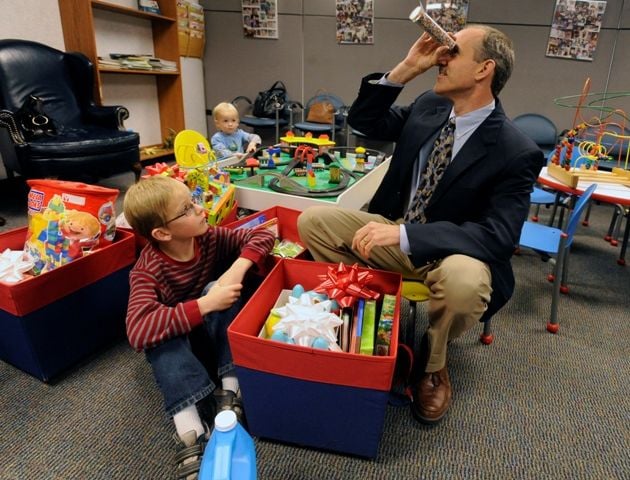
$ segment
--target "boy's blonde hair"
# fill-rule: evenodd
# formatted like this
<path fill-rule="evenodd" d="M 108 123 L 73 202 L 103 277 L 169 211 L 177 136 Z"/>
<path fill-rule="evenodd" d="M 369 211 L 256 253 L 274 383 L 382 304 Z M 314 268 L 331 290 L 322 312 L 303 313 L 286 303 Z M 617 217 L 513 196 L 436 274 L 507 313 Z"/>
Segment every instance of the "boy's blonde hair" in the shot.
<path fill-rule="evenodd" d="M 214 107 L 213 112 L 213 119 L 216 121 L 219 115 L 223 115 L 232 114 L 236 115 L 236 118 L 239 119 L 239 115 L 238 111 L 234 105 L 230 103 L 226 102 L 222 102 Z"/>
<path fill-rule="evenodd" d="M 178 189 L 187 187 L 173 178 L 157 175 L 140 181 L 129 188 L 125 195 L 123 206 L 124 216 L 135 232 L 153 242 L 152 230 L 164 226 L 167 222 L 168 209 L 170 200 Z"/>

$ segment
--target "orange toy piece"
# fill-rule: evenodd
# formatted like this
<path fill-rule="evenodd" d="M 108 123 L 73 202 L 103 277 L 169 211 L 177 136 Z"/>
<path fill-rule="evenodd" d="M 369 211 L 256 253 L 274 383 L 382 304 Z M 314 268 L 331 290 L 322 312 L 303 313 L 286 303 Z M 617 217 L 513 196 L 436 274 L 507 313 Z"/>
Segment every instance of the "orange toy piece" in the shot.
<path fill-rule="evenodd" d="M 259 165 L 259 161 L 252 157 L 246 160 L 246 167 L 258 167 Z"/>

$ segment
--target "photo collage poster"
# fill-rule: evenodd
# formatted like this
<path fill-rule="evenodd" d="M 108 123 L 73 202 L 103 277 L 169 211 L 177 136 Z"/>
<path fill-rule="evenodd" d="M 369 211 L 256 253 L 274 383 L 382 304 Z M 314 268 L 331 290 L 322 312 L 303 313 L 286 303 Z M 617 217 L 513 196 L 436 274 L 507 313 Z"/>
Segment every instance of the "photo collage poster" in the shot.
<path fill-rule="evenodd" d="M 426 11 L 432 19 L 436 21 L 445 31 L 455 33 L 461 30 L 466 26 L 469 3 L 469 0 L 459 0 L 438 2 L 426 0 Z"/>
<path fill-rule="evenodd" d="M 278 39 L 278 27 L 277 4 L 277 0 L 242 0 L 242 8 L 243 28 L 244 36 L 250 38 Z"/>
<path fill-rule="evenodd" d="M 557 0 L 552 23 L 546 56 L 588 61 L 593 61 L 607 1 Z"/>
<path fill-rule="evenodd" d="M 374 0 L 336 0 L 336 36 L 338 44 L 374 44 L 374 39 L 373 27 L 374 25 Z"/>

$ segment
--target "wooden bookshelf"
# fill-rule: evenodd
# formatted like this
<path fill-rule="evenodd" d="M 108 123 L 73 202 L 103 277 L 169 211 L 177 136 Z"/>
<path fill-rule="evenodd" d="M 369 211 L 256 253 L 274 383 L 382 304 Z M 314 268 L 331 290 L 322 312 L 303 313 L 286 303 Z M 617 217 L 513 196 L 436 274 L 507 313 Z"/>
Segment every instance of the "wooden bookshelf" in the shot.
<path fill-rule="evenodd" d="M 172 129 L 178 132 L 185 128 L 177 24 L 177 11 L 176 0 L 158 0 L 161 14 L 157 15 L 102 0 L 58 0 L 66 51 L 78 51 L 86 55 L 96 66 L 94 90 L 96 101 L 102 105 L 107 100 L 103 98 L 102 87 L 106 75 L 112 74 L 153 76 L 156 82 L 160 119 L 161 138 L 167 137 Z M 94 16 L 94 9 L 108 11 L 121 16 L 131 16 L 145 20 L 151 24 L 153 47 L 153 56 L 177 63 L 177 70 L 173 72 L 155 71 L 98 67 L 98 56 L 95 31 Z M 102 52 L 103 57 L 110 52 Z"/>
<path fill-rule="evenodd" d="M 165 148 L 161 145 L 149 145 L 142 148 L 140 154 L 140 161 L 143 166 L 152 164 L 158 162 L 172 160 L 172 157 L 174 157 L 174 150 Z"/>

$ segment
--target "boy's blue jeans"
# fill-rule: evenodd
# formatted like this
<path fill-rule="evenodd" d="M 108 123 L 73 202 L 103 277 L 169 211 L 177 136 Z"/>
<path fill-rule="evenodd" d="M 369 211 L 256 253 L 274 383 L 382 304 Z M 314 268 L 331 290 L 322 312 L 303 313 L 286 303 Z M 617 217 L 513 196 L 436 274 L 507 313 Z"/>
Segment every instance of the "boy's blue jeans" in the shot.
<path fill-rule="evenodd" d="M 210 394 L 216 387 L 204 365 L 192 350 L 189 336 L 183 335 L 169 340 L 151 349 L 145 351 L 146 358 L 151 365 L 157 385 L 163 395 L 165 411 L 171 417 L 185 408 L 195 404 Z M 209 341 L 208 349 L 216 356 L 217 372 L 219 378 L 233 372 L 234 368 L 227 338 L 227 328 L 240 310 L 241 304 L 240 300 L 227 310 L 216 312 L 212 312 L 204 316 L 202 326 L 206 331 Z M 214 282 L 212 282 L 203 290 L 205 294 Z"/>

